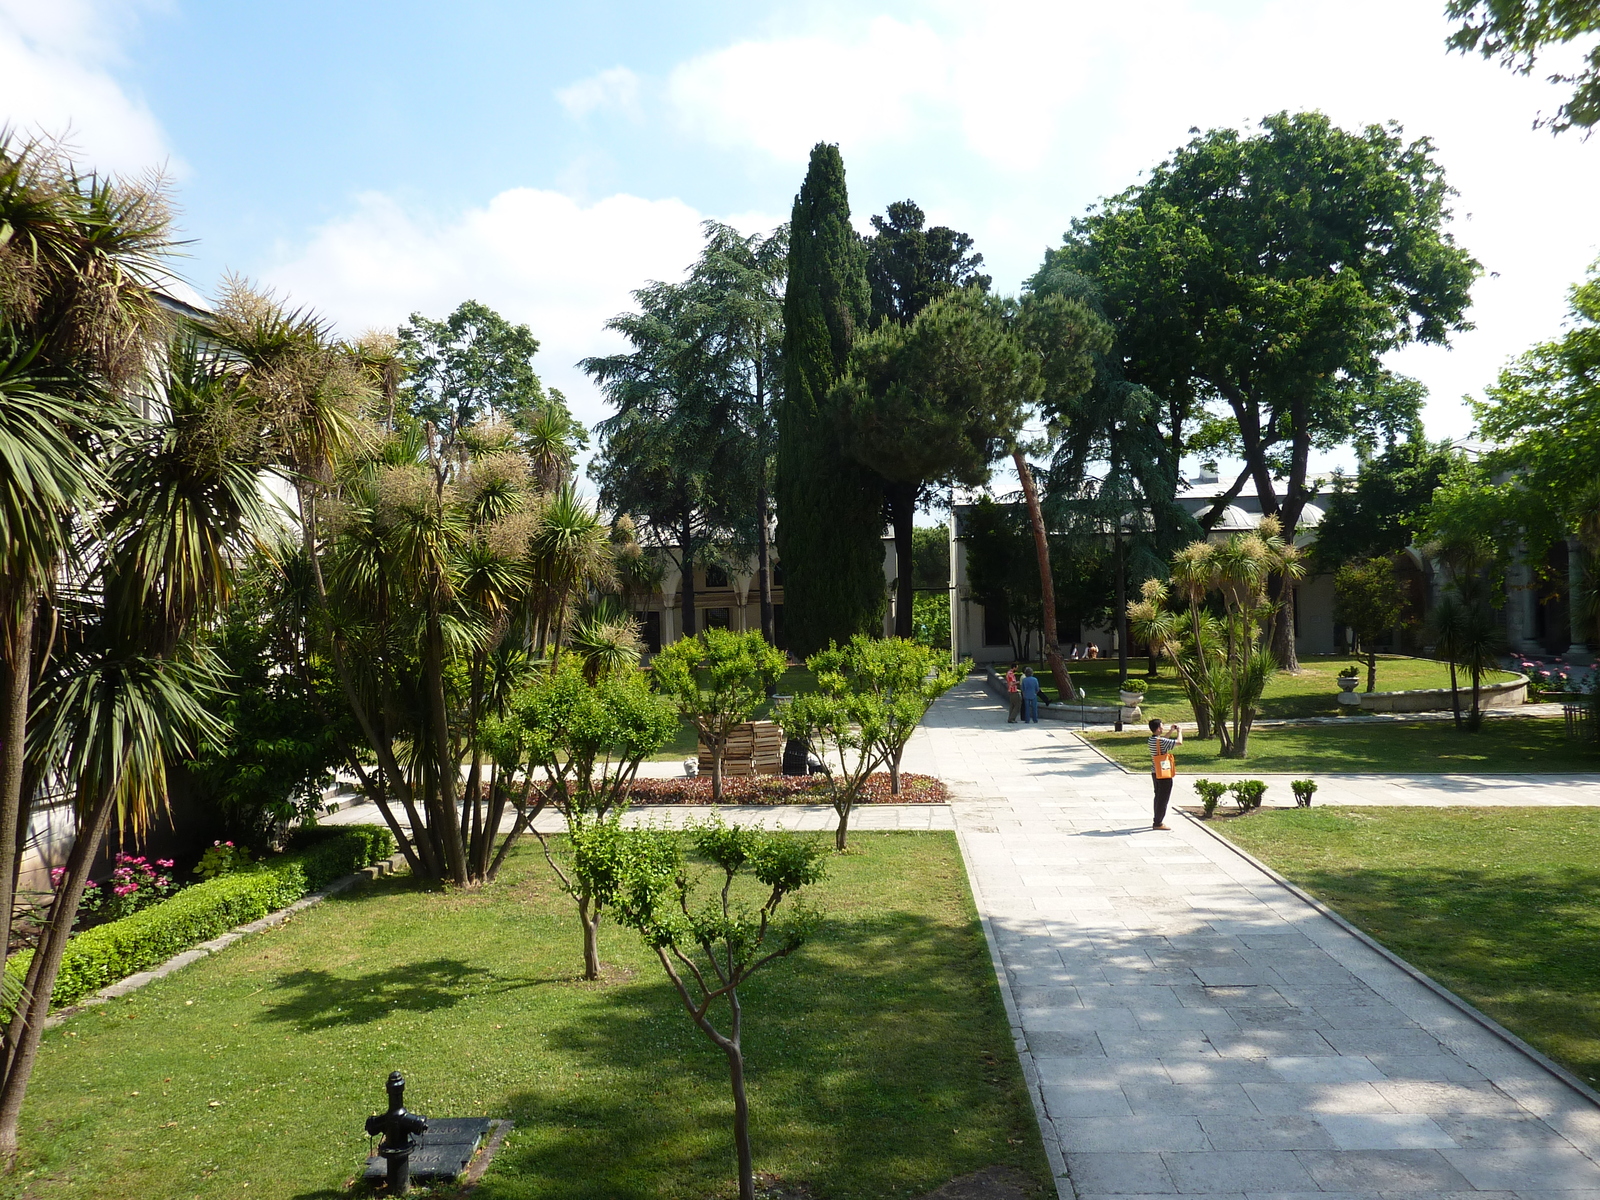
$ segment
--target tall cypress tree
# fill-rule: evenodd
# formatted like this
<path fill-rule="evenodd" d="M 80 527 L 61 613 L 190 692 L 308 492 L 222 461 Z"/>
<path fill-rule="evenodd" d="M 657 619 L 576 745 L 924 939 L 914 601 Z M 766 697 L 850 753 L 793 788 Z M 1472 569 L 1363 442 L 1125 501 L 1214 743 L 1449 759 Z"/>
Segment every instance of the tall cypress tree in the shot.
<path fill-rule="evenodd" d="M 812 151 L 807 176 L 793 207 L 784 332 L 785 395 L 779 410 L 777 488 L 778 540 L 785 580 L 785 629 L 791 650 L 802 655 L 858 633 L 879 633 L 885 604 L 882 480 L 846 455 L 841 444 L 842 423 L 828 394 L 844 370 L 856 329 L 865 328 L 871 306 L 864 246 L 851 225 L 843 164 L 837 146 L 819 143 Z"/>

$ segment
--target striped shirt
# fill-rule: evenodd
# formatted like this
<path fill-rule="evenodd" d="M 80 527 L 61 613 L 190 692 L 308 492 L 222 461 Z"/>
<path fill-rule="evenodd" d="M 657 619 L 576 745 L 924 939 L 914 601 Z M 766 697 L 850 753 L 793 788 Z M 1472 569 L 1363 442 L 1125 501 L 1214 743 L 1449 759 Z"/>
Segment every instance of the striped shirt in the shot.
<path fill-rule="evenodd" d="M 1148 740 L 1149 753 L 1153 758 L 1159 754 L 1170 753 L 1178 743 L 1176 739 L 1156 735 L 1152 735 Z"/>

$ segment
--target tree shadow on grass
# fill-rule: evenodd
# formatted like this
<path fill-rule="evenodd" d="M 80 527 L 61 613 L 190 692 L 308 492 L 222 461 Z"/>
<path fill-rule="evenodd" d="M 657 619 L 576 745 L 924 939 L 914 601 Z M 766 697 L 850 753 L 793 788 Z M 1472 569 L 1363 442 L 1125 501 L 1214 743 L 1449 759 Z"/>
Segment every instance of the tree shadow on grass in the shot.
<path fill-rule="evenodd" d="M 397 1012 L 434 1012 L 448 1010 L 466 999 L 508 992 L 563 980 L 509 978 L 453 958 L 442 958 L 403 964 L 347 977 L 320 970 L 301 970 L 282 975 L 274 985 L 280 995 L 266 1002 L 259 1021 L 293 1024 L 300 1032 L 313 1032 L 341 1026 L 364 1024 Z"/>
<path fill-rule="evenodd" d="M 1554 866 L 1544 871 L 1487 871 L 1476 869 L 1414 866 L 1385 868 L 1304 868 L 1293 877 L 1403 958 L 1436 978 L 1584 1077 L 1600 1077 L 1600 871 Z"/>
<path fill-rule="evenodd" d="M 792 959 L 771 965 L 741 990 L 756 1166 L 811 1186 L 817 1195 L 918 1196 L 950 1178 L 1001 1161 L 1033 1171 L 1043 1165 L 1035 1125 L 981 931 L 902 911 L 860 918 L 830 917 L 826 931 Z M 587 1082 L 513 1092 L 503 1102 L 518 1131 L 482 1183 L 481 1200 L 543 1197 L 598 1200 L 718 1195 L 731 1191 L 735 1165 L 726 1059 L 688 1020 L 677 995 L 658 968 L 608 992 L 608 1003 L 587 1010 L 582 1019 L 546 1027 L 545 1037 Z"/>

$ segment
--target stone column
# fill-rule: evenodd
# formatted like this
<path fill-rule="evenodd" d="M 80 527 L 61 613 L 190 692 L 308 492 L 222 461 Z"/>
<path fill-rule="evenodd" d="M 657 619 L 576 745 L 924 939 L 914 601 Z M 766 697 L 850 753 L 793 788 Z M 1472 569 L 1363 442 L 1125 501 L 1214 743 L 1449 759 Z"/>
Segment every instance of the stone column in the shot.
<path fill-rule="evenodd" d="M 1592 665 L 1595 661 L 1594 654 L 1588 650 L 1587 642 L 1589 633 L 1580 614 L 1580 595 L 1582 587 L 1584 550 L 1576 537 L 1569 537 L 1567 541 L 1568 553 L 1568 598 L 1569 624 L 1571 643 L 1564 656 L 1566 661 L 1575 665 Z"/>
<path fill-rule="evenodd" d="M 1534 606 L 1537 602 L 1536 592 L 1532 584 L 1532 572 L 1526 559 L 1526 546 L 1519 545 L 1506 573 L 1507 644 L 1513 653 L 1538 655 L 1546 652 L 1535 636 Z"/>

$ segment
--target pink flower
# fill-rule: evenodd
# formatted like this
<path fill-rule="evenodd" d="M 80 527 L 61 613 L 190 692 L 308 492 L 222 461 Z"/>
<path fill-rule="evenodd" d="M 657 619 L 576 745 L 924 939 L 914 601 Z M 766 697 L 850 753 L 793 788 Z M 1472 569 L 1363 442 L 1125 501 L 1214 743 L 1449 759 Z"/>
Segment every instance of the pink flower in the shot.
<path fill-rule="evenodd" d="M 163 869 L 171 869 L 175 864 L 174 860 L 167 859 L 163 860 L 157 859 L 156 866 Z"/>
<path fill-rule="evenodd" d="M 138 889 L 136 885 L 129 884 L 118 886 L 113 889 L 116 895 L 121 896 L 126 896 L 135 893 Z"/>

